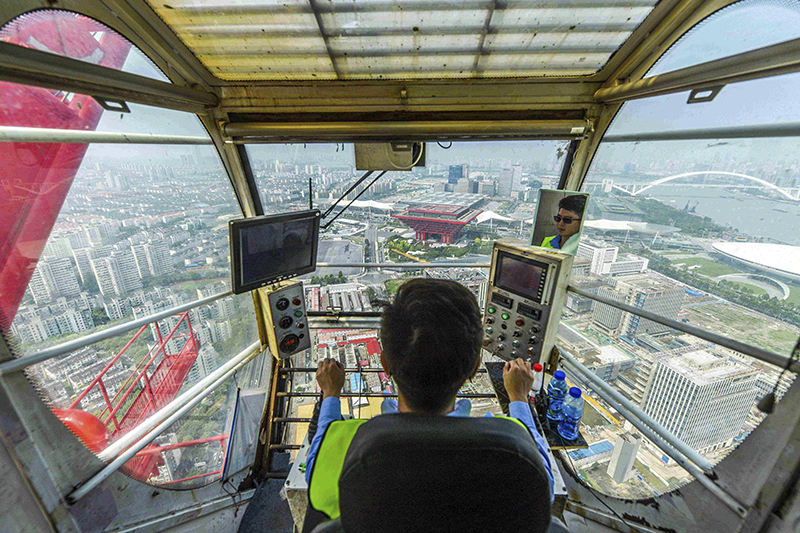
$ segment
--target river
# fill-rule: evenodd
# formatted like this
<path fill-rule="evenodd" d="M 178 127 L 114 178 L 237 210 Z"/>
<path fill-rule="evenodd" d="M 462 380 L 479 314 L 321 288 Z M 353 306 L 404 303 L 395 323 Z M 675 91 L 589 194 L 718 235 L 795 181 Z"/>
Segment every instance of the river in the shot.
<path fill-rule="evenodd" d="M 683 187 L 671 185 L 663 185 L 649 189 L 645 194 L 682 210 L 689 201 L 692 207 L 697 204 L 695 212 L 699 215 L 709 217 L 722 226 L 728 225 L 751 237 L 771 238 L 786 244 L 800 246 L 800 203 L 791 203 L 757 197 L 747 193 L 737 192 L 722 188 Z"/>

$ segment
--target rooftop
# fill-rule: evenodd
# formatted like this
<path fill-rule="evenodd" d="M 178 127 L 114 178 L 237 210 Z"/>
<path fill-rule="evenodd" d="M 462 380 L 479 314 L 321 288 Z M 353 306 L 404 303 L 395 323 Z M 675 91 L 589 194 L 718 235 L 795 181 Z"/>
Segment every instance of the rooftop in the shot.
<path fill-rule="evenodd" d="M 595 356 L 602 364 L 606 364 L 634 359 L 634 357 L 624 352 L 618 348 L 612 345 L 599 347 L 599 354 Z"/>
<path fill-rule="evenodd" d="M 698 385 L 702 386 L 741 375 L 758 373 L 751 367 L 743 363 L 726 357 L 707 350 L 698 350 L 664 359 L 661 363 Z"/>

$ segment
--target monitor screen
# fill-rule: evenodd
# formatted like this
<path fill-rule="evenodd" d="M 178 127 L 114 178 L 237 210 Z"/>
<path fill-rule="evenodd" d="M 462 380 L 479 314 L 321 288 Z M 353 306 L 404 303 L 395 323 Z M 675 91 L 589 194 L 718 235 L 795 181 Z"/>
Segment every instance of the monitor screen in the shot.
<path fill-rule="evenodd" d="M 534 260 L 499 251 L 494 282 L 495 286 L 539 303 L 541 302 L 548 269 L 548 265 Z"/>
<path fill-rule="evenodd" d="M 319 226 L 319 211 L 315 210 L 277 215 L 271 215 L 231 221 L 229 225 L 231 250 L 231 258 L 233 293 L 246 292 L 276 281 L 314 271 L 316 266 Z"/>

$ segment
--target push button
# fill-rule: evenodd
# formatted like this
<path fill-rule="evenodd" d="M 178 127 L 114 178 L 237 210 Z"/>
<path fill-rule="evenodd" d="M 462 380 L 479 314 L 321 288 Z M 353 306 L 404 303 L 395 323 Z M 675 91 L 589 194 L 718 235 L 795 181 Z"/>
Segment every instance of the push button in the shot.
<path fill-rule="evenodd" d="M 302 317 L 303 315 L 302 311 L 300 310 L 295 310 L 294 312 L 294 316 L 298 318 Z"/>
<path fill-rule="evenodd" d="M 487 308 L 487 312 L 491 314 L 497 313 L 496 312 L 496 308 L 492 306 L 491 306 Z"/>
<path fill-rule="evenodd" d="M 501 317 L 504 320 L 508 320 L 510 317 L 511 316 L 507 313 L 503 313 L 502 312 Z"/>
<path fill-rule="evenodd" d="M 525 322 L 524 319 L 520 318 L 518 318 L 515 323 L 518 327 L 520 327 L 524 326 Z"/>
<path fill-rule="evenodd" d="M 292 302 L 294 306 L 300 306 L 302 302 L 301 301 L 299 298 L 294 298 Z"/>

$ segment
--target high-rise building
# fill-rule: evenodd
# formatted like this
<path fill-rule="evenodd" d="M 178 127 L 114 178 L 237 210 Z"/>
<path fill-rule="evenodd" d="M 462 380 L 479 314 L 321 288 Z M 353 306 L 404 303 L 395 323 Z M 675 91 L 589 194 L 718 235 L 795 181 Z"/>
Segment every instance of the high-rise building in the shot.
<path fill-rule="evenodd" d="M 749 365 L 707 350 L 697 350 L 686 353 L 659 359 L 654 370 L 651 388 L 644 403 L 644 411 L 680 440 L 695 450 L 709 451 L 731 444 L 733 438 L 738 435 L 752 407 L 758 392 L 757 383 L 759 372 Z"/>
<path fill-rule="evenodd" d="M 619 248 L 615 246 L 608 246 L 602 243 L 589 242 L 582 240 L 578 245 L 576 255 L 576 259 L 583 258 L 591 260 L 591 264 L 590 273 L 601 276 L 604 264 L 613 262 L 617 259 Z"/>
<path fill-rule="evenodd" d="M 684 296 L 684 289 L 672 281 L 647 275 L 634 275 L 616 279 L 613 289 L 602 288 L 598 291 L 599 295 L 654 313 L 663 317 L 673 319 L 677 318 Z M 636 335 L 646 334 L 651 335 L 661 335 L 671 331 L 668 327 L 603 304 L 597 303 L 595 310 L 594 323 L 608 334 L 620 336 L 631 343 Z"/>
<path fill-rule="evenodd" d="M 138 275 L 141 278 L 152 276 L 159 276 L 173 272 L 173 266 L 170 259 L 169 252 L 166 242 L 162 240 L 150 240 L 149 242 L 133 246 L 132 251 Z"/>
<path fill-rule="evenodd" d="M 131 292 L 142 288 L 141 282 L 133 253 L 129 250 L 114 251 L 109 257 L 92 258 L 92 269 L 101 291 L 104 296 L 123 296 Z"/>
<path fill-rule="evenodd" d="M 510 197 L 512 193 L 513 179 L 513 174 L 511 168 L 505 168 L 500 171 L 499 179 L 497 183 L 497 195 L 501 197 Z"/>
<path fill-rule="evenodd" d="M 622 483 L 628 480 L 635 475 L 634 465 L 638 450 L 641 444 L 641 438 L 627 433 L 618 436 L 615 442 L 612 454 L 607 470 L 608 475 L 617 483 Z"/>
<path fill-rule="evenodd" d="M 67 257 L 52 257 L 45 260 L 40 260 L 32 277 L 29 285 L 30 291 L 37 305 L 49 302 L 61 296 L 70 297 L 76 296 L 81 292 L 72 263 Z"/>
<path fill-rule="evenodd" d="M 465 163 L 461 165 L 454 165 L 449 167 L 448 178 L 448 183 L 455 185 L 460 179 L 468 177 L 468 167 Z"/>

